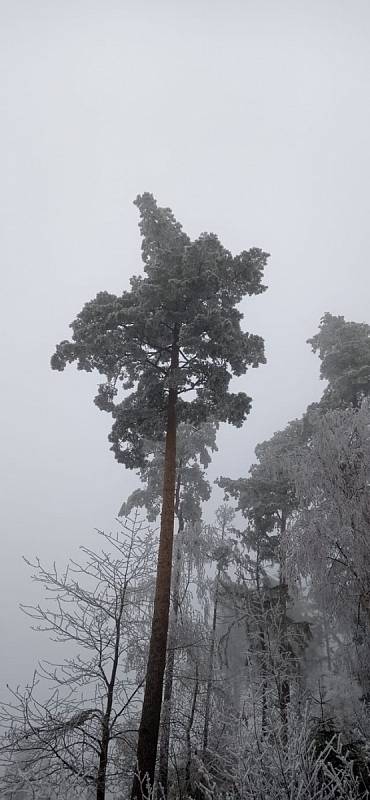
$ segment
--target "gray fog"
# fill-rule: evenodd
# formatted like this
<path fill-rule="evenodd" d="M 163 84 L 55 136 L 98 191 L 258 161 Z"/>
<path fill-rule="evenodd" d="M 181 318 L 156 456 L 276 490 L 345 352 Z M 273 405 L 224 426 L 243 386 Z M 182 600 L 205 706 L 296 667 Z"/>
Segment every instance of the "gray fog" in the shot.
<path fill-rule="evenodd" d="M 304 411 L 321 393 L 319 363 L 307 344 L 325 310 L 358 321 L 370 321 L 369 295 L 370 75 L 370 7 L 367 0 L 229 0 L 166 1 L 96 0 L 3 0 L 0 4 L 1 160 L 1 423 L 1 521 L 2 525 L 1 598 L 2 683 L 24 681 L 48 645 L 32 632 L 17 606 L 39 595 L 39 587 L 32 588 L 22 554 L 60 562 L 76 554 L 79 544 L 92 542 L 94 527 L 113 528 L 120 504 L 136 484 L 136 477 L 115 462 L 106 439 L 112 421 L 92 403 L 98 376 L 78 373 L 73 366 L 61 374 L 50 371 L 49 360 L 56 343 L 69 335 L 68 325 L 86 302 L 103 288 L 118 294 L 141 267 L 137 209 L 131 204 L 138 192 L 151 191 L 161 205 L 169 205 L 190 236 L 213 230 L 233 253 L 256 245 L 270 252 L 266 294 L 245 302 L 245 328 L 265 337 L 267 364 L 238 380 L 238 389 L 253 395 L 253 410 L 242 432 L 223 427 L 210 475 L 243 475 L 251 465 L 255 445 Z"/>

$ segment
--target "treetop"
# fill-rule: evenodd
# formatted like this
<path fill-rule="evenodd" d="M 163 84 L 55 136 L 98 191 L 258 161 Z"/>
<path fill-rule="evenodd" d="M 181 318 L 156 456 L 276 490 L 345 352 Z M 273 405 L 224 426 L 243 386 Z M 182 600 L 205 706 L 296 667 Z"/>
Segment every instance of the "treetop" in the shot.
<path fill-rule="evenodd" d="M 263 338 L 243 331 L 240 325 L 243 315 L 237 306 L 245 295 L 259 294 L 265 290 L 261 277 L 269 255 L 256 247 L 234 257 L 220 242 L 216 235 L 204 233 L 191 242 L 169 208 L 159 208 L 152 194 L 146 193 L 137 197 L 135 204 L 139 208 L 144 275 L 131 277 L 131 289 L 118 296 L 103 291 L 87 303 L 71 324 L 72 338 L 59 343 L 51 361 L 52 368 L 61 371 L 69 363 L 76 362 L 78 369 L 90 372 L 95 369 L 105 377 L 95 401 L 100 408 L 112 413 L 115 421 L 110 439 L 117 459 L 132 467 L 145 463 L 141 437 L 156 439 L 163 437 L 168 390 L 173 386 L 178 397 L 178 420 L 198 425 L 210 417 L 240 426 L 250 410 L 251 400 L 245 393 L 230 393 L 229 384 L 233 375 L 242 375 L 249 366 L 255 367 L 265 362 Z M 120 388 L 133 391 L 121 400 L 118 396 Z"/>

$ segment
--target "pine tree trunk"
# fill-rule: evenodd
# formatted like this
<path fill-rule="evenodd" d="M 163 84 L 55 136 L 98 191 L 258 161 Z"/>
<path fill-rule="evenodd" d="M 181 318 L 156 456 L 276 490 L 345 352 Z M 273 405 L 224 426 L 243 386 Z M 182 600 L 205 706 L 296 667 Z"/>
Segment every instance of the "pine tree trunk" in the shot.
<path fill-rule="evenodd" d="M 180 510 L 179 515 L 179 524 L 175 563 L 175 570 L 173 584 L 173 597 L 172 616 L 170 624 L 167 653 L 167 660 L 165 677 L 161 726 L 162 730 L 160 740 L 159 771 L 158 779 L 160 786 L 160 792 L 162 796 L 167 797 L 168 775 L 169 749 L 171 723 L 171 705 L 173 686 L 175 654 L 175 649 L 179 607 L 182 552 L 184 521 Z"/>
<path fill-rule="evenodd" d="M 144 695 L 137 750 L 137 766 L 131 794 L 132 799 L 141 800 L 151 792 L 154 781 L 162 698 L 168 630 L 170 599 L 174 523 L 174 509 L 176 474 L 176 409 L 177 393 L 176 388 L 170 387 L 168 398 L 168 411 L 165 454 L 162 512 L 153 617 Z M 177 365 L 178 349 L 174 348 L 171 365 L 174 370 Z"/>

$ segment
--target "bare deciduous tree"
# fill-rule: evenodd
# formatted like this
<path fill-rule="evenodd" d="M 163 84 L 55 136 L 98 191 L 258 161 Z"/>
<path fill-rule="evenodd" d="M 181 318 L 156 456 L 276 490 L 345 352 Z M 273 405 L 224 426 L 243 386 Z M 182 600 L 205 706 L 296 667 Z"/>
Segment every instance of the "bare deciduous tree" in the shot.
<path fill-rule="evenodd" d="M 134 763 L 135 736 L 142 697 L 144 666 L 140 668 L 140 654 L 145 662 L 154 583 L 155 533 L 135 513 L 121 523 L 121 530 L 115 535 L 98 532 L 104 544 L 98 553 L 87 547 L 80 548 L 84 557 L 80 562 L 70 561 L 65 571 L 59 572 L 55 564 L 49 570 L 38 559 L 33 563 L 26 561 L 34 569 L 33 580 L 45 587 L 46 605 L 23 606 L 23 610 L 33 621 L 35 630 L 48 632 L 51 639 L 63 645 L 66 654 L 60 663 L 43 662 L 37 668 L 28 686 L 11 690 L 9 700 L 0 707 L 0 719 L 6 730 L 1 749 L 1 762 L 7 767 L 3 781 L 3 793 L 13 787 L 34 786 L 38 797 L 46 780 L 50 787 L 63 784 L 76 795 L 83 787 L 91 786 L 96 800 L 104 800 L 107 788 L 112 788 L 124 769 L 123 744 L 128 746 L 127 769 Z"/>

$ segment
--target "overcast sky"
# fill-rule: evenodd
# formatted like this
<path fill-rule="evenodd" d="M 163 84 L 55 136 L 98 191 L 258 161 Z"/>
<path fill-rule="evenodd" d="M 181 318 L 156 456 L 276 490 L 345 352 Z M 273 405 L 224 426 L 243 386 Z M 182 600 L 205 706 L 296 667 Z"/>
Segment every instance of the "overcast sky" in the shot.
<path fill-rule="evenodd" d="M 68 325 L 86 302 L 103 289 L 118 293 L 141 268 L 137 209 L 131 204 L 138 192 L 151 191 L 161 205 L 169 205 L 192 237 L 205 230 L 215 232 L 233 253 L 257 245 L 272 254 L 266 276 L 268 292 L 244 303 L 245 329 L 265 336 L 268 364 L 238 380 L 238 388 L 254 396 L 253 410 L 242 432 L 223 429 L 210 475 L 246 475 L 255 445 L 304 411 L 308 403 L 320 397 L 319 362 L 305 342 L 314 333 L 325 310 L 358 321 L 370 321 L 369 293 L 370 77 L 370 3 L 366 0 L 88 0 L 2 0 L 0 26 L 1 123 L 0 128 L 1 180 L 0 184 L 2 289 L 1 294 L 1 468 L 2 520 L 1 601 L 2 682 L 26 679 L 43 646 L 16 606 L 38 595 L 20 558 L 24 554 L 62 562 L 82 543 L 91 543 L 94 527 L 112 528 L 121 502 L 135 485 L 135 477 L 115 462 L 107 441 L 111 419 L 92 404 L 97 378 L 69 368 L 61 374 L 50 371 L 49 361 L 56 342 L 69 336 Z"/>

